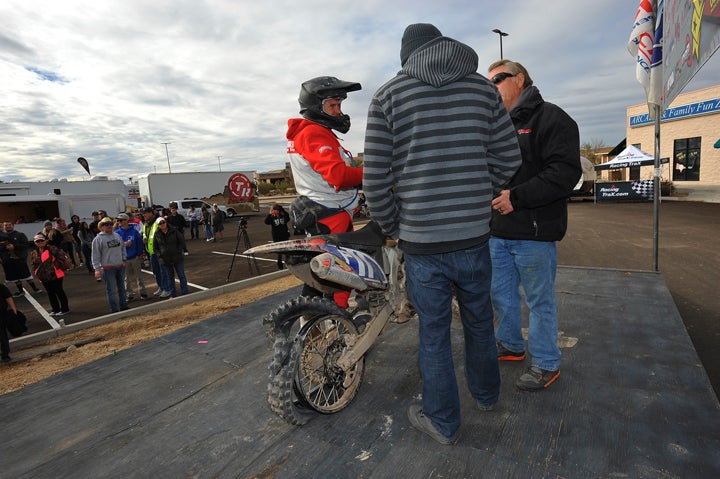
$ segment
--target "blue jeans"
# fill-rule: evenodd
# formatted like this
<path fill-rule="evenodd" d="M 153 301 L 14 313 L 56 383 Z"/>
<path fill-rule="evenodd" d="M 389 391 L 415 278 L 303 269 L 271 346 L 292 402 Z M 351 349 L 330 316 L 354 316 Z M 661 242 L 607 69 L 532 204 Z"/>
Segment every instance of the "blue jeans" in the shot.
<path fill-rule="evenodd" d="M 490 298 L 491 266 L 487 242 L 469 249 L 433 255 L 422 255 L 404 254 L 408 293 L 419 316 L 420 337 L 418 354 L 423 383 L 422 388 L 423 411 L 441 433 L 450 438 L 460 426 L 460 404 L 451 346 L 452 298 L 454 289 L 460 308 L 460 313 L 464 334 L 465 356 L 465 373 L 469 391 L 475 400 L 484 405 L 494 404 L 499 398 L 500 378 L 494 334 L 493 316 Z"/>
<path fill-rule="evenodd" d="M 160 265 L 159 257 L 155 253 L 150 256 L 151 269 L 153 273 L 154 277 L 159 288 L 164 291 L 166 290 L 167 273 L 164 267 Z"/>
<path fill-rule="evenodd" d="M 557 371 L 560 365 L 561 353 L 557 343 L 558 324 L 557 313 L 557 303 L 554 289 L 557 265 L 556 243 L 552 242 L 521 240 L 508 240 L 492 237 L 490 241 L 492 264 L 492 300 L 499 322 L 496 337 L 507 349 L 518 352 L 524 351 L 524 342 L 521 330 L 522 323 L 520 286 L 522 286 L 529 311 L 528 349 L 532 357 L 531 364 L 546 370 Z"/>
<path fill-rule="evenodd" d="M 177 292 L 175 284 L 175 273 L 177 273 L 181 289 L 181 294 L 185 295 L 189 293 L 187 281 L 184 268 L 184 261 L 169 265 L 166 264 L 162 266 L 166 270 L 167 286 L 165 290 L 170 292 L 173 297 L 177 297 Z"/>
<path fill-rule="evenodd" d="M 117 268 L 103 269 L 102 272 L 103 279 L 106 287 L 106 295 L 110 306 L 111 312 L 118 312 L 118 304 L 115 297 L 116 293 L 118 295 L 120 310 L 128 309 L 125 285 L 125 266 Z"/>
<path fill-rule="evenodd" d="M 189 222 L 189 226 L 191 237 L 191 239 L 199 239 L 199 222 L 196 220 L 190 220 Z"/>

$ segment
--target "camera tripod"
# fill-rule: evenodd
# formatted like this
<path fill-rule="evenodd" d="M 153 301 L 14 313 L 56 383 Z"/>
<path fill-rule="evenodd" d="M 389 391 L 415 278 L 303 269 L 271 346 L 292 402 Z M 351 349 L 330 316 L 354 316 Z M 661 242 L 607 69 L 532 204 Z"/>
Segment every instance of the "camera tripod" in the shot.
<path fill-rule="evenodd" d="M 235 259 L 238 253 L 239 248 L 241 241 L 244 247 L 243 251 L 249 250 L 252 246 L 247 231 L 247 217 L 241 217 L 238 226 L 236 237 L 236 243 L 235 248 L 229 269 L 227 275 L 226 282 L 229 282 Z M 246 256 L 250 273 L 253 273 L 253 266 L 254 268 L 255 274 L 259 275 L 260 273 L 256 258 L 253 254 L 252 256 Z"/>

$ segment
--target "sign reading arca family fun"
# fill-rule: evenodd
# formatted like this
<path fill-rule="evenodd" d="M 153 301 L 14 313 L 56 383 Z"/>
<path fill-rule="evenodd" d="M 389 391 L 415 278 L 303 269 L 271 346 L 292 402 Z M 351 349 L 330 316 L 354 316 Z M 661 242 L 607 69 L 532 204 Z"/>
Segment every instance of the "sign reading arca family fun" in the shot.
<path fill-rule="evenodd" d="M 720 98 L 714 98 L 712 99 L 675 107 L 667 108 L 664 112 L 661 118 L 663 122 L 701 115 L 716 113 L 720 112 Z M 629 124 L 630 128 L 652 124 L 654 120 L 650 118 L 649 114 L 630 115 Z"/>

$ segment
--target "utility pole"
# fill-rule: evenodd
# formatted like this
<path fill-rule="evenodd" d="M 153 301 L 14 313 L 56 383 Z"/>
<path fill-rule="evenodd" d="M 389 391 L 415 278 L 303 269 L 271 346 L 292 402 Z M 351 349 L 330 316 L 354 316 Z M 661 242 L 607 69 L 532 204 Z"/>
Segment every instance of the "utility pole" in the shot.
<path fill-rule="evenodd" d="M 167 161 L 168 165 L 168 172 L 171 173 L 171 169 L 170 165 L 169 154 L 167 145 L 171 143 L 169 142 L 161 142 L 161 144 L 165 145 Z"/>
<path fill-rule="evenodd" d="M 502 40 L 504 36 L 508 36 L 509 34 L 500 30 L 496 28 L 491 31 L 499 35 L 500 41 L 500 58 L 502 61 L 503 57 L 503 42 Z"/>

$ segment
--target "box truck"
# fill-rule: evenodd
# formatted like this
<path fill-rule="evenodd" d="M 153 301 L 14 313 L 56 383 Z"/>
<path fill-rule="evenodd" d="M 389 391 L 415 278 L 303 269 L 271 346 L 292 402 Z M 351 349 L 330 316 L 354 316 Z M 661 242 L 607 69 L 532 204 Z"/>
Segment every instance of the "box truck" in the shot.
<path fill-rule="evenodd" d="M 171 202 L 187 199 L 203 200 L 210 204 L 224 205 L 228 216 L 233 216 L 243 210 L 250 210 L 257 211 L 259 206 L 257 195 L 257 190 L 254 180 L 255 172 L 251 171 L 244 172 L 200 172 L 178 173 L 152 173 L 138 179 L 138 184 L 142 206 L 161 207 L 168 207 Z"/>

